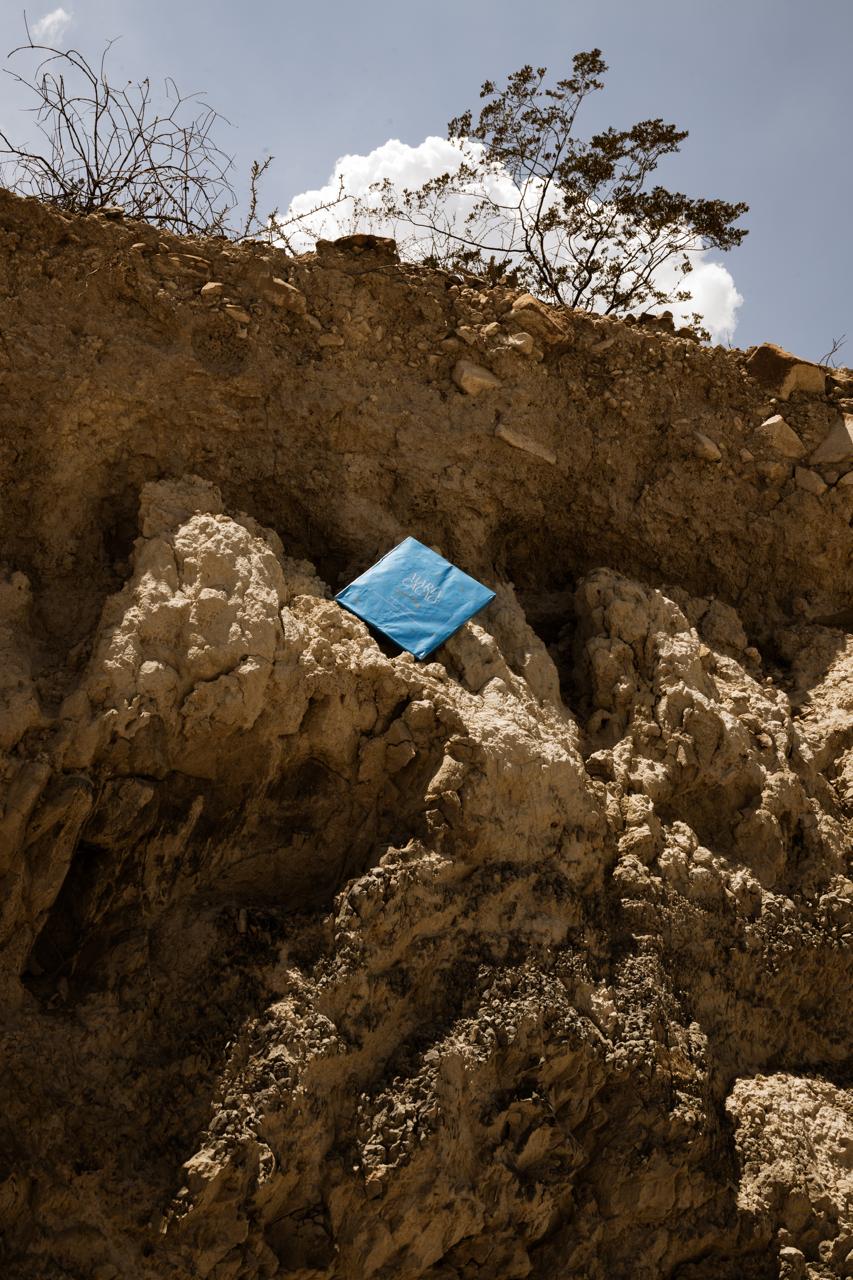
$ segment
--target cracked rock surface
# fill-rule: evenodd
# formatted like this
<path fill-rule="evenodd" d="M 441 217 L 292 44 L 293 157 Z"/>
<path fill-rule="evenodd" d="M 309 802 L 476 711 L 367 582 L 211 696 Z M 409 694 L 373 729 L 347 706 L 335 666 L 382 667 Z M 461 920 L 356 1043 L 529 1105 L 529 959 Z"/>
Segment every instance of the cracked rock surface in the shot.
<path fill-rule="evenodd" d="M 580 315 L 397 264 L 389 243 L 348 242 L 296 261 L 216 244 L 163 242 L 146 228 L 68 219 L 0 192 L 0 267 L 18 326 L 3 330 L 0 546 L 0 1084 L 0 1264 L 10 1280 L 550 1280 L 554 1279 L 817 1280 L 853 1275 L 853 1080 L 851 1074 L 853 899 L 853 641 L 849 616 L 853 490 L 840 463 L 807 492 L 765 426 L 774 410 L 738 352 L 706 351 L 686 338 Z M 334 591 L 406 532 L 438 546 L 496 589 L 496 600 L 423 664 L 398 651 L 333 602 Z M 811 455 L 839 417 L 837 386 L 788 387 L 784 420 Z M 36 365 L 63 359 L 59 324 L 82 316 L 63 398 Z M 453 381 L 461 357 L 491 374 L 472 395 Z M 695 431 L 716 446 L 698 456 Z"/>

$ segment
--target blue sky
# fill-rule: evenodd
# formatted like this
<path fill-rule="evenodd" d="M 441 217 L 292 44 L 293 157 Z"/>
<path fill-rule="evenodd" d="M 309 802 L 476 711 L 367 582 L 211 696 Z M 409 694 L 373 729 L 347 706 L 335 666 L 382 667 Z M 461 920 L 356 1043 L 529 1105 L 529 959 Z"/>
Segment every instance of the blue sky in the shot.
<path fill-rule="evenodd" d="M 691 131 L 688 140 L 662 173 L 666 182 L 695 195 L 747 200 L 750 234 L 742 247 L 722 257 L 744 299 L 734 340 L 739 347 L 770 339 L 813 359 L 825 352 L 834 336 L 847 332 L 846 362 L 853 363 L 853 235 L 849 229 L 853 210 L 853 4 L 848 0 L 720 0 L 700 5 L 692 0 L 442 0 L 415 6 L 387 0 L 360 0 L 360 4 L 293 0 L 61 0 L 71 19 L 63 38 L 93 55 L 106 36 L 122 36 L 114 57 L 114 69 L 129 78 L 174 76 L 183 91 L 202 89 L 233 126 L 222 130 L 223 145 L 234 153 L 241 179 L 253 157 L 275 154 L 263 204 L 286 206 L 294 195 L 323 185 L 342 153 L 368 153 L 393 137 L 415 146 L 429 135 L 443 134 L 448 118 L 476 102 L 484 78 L 500 79 L 527 61 L 564 73 L 575 51 L 599 46 L 610 66 L 606 89 L 590 103 L 581 128 L 628 124 L 658 114 Z M 12 134 L 21 100 L 9 82 L 0 85 L 0 122 Z M 22 30 L 19 7 L 2 0 L 5 47 L 15 44 Z M 55 0 L 27 8 L 31 24 L 57 7 Z"/>

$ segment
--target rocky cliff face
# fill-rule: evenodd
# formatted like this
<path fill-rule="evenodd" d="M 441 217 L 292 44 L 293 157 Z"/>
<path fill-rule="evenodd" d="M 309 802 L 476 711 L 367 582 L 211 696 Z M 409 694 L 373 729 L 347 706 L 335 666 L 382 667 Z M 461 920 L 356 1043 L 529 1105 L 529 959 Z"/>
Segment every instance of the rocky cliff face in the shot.
<path fill-rule="evenodd" d="M 390 245 L 356 239 L 295 262 L 271 250 L 179 241 L 102 217 L 75 222 L 0 192 L 0 883 L 2 1274 L 29 1280 L 273 1280 L 510 1280 L 525 1277 L 817 1278 L 853 1275 L 853 1098 L 850 1075 L 853 785 L 853 418 L 853 385 L 764 347 L 748 358 L 660 330 L 552 310 L 505 290 L 398 263 Z M 497 601 L 424 664 L 383 644 L 329 597 L 407 533 L 426 541 L 497 589 Z"/>

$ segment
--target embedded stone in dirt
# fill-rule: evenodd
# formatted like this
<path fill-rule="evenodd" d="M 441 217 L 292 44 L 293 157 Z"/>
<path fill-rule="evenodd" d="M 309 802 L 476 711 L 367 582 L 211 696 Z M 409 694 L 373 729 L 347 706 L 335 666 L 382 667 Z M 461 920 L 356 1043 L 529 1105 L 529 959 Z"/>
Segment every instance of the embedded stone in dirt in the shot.
<path fill-rule="evenodd" d="M 826 372 L 822 367 L 803 360 L 772 343 L 765 343 L 758 347 L 747 357 L 746 366 L 749 373 L 763 386 L 780 399 L 787 400 L 794 391 L 823 394 L 826 383 Z"/>
<path fill-rule="evenodd" d="M 801 439 L 780 414 L 775 414 L 765 420 L 755 431 L 755 436 L 757 440 L 786 457 L 793 458 L 801 458 L 806 451 Z"/>
<path fill-rule="evenodd" d="M 722 456 L 720 448 L 710 437 L 699 431 L 694 431 L 693 435 L 694 441 L 694 452 L 697 457 L 705 461 L 716 462 L 720 460 Z"/>
<path fill-rule="evenodd" d="M 502 385 L 500 380 L 489 370 L 473 362 L 466 360 L 459 360 L 454 367 L 452 376 L 455 383 L 465 393 L 472 396 L 476 396 L 485 391 L 496 389 Z"/>
<path fill-rule="evenodd" d="M 794 476 L 795 482 L 800 488 L 817 496 L 819 496 L 827 491 L 828 486 L 817 473 L 809 468 L 798 467 L 795 470 Z"/>
<path fill-rule="evenodd" d="M 505 344 L 510 349 L 516 350 L 522 354 L 528 356 L 533 354 L 535 349 L 535 342 L 532 335 L 524 331 L 518 331 L 507 338 Z"/>
<path fill-rule="evenodd" d="M 282 307 L 297 314 L 305 314 L 307 307 L 307 301 L 304 294 L 294 286 L 279 278 L 273 277 L 269 282 L 265 291 L 267 297 L 274 305 Z"/>
<path fill-rule="evenodd" d="M 556 465 L 556 453 L 546 445 L 540 443 L 500 422 L 495 430 L 495 436 L 515 448 L 540 458 L 552 465 Z"/>
<path fill-rule="evenodd" d="M 320 239 L 316 244 L 316 251 L 319 255 L 346 254 L 357 256 L 368 254 L 389 262 L 397 262 L 399 258 L 396 242 L 393 238 L 364 233 L 356 233 L 339 237 L 332 241 Z"/>
<path fill-rule="evenodd" d="M 811 455 L 810 462 L 814 464 L 830 464 L 847 462 L 853 460 L 853 414 L 844 414 L 841 419 L 836 422 L 820 444 Z"/>

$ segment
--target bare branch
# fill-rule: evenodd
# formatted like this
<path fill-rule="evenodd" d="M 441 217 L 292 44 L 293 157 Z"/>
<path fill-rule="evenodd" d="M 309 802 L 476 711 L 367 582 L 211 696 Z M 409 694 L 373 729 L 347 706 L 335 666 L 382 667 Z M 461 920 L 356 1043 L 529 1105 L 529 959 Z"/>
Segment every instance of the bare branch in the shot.
<path fill-rule="evenodd" d="M 847 340 L 847 335 L 843 334 L 839 337 L 833 337 L 831 343 L 830 349 L 817 362 L 819 365 L 833 368 L 837 368 L 839 363 L 835 358 L 840 350 L 843 348 Z"/>
<path fill-rule="evenodd" d="M 33 195 L 60 208 L 86 214 L 113 204 L 129 215 L 184 235 L 221 232 L 236 202 L 230 180 L 233 161 L 213 140 L 213 128 L 223 119 L 197 94 L 182 96 L 173 80 L 166 80 L 164 106 L 155 105 L 148 79 L 115 90 L 108 76 L 108 60 L 114 41 L 107 41 L 96 68 L 76 49 L 62 50 L 34 43 L 26 26 L 27 42 L 11 52 L 9 59 L 37 55 L 35 68 L 29 77 L 10 67 L 4 70 L 30 95 L 36 126 L 44 141 L 43 151 L 12 142 L 7 134 L 0 131 L 0 156 L 7 185 L 18 193 Z"/>

